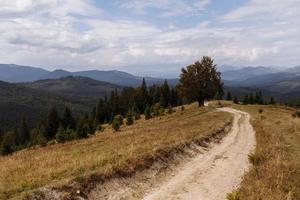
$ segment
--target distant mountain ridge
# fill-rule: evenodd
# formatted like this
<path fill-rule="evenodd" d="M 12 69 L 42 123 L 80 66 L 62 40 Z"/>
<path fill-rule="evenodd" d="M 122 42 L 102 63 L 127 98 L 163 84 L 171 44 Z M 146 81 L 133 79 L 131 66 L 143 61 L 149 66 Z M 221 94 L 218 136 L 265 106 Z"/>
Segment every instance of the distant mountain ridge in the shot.
<path fill-rule="evenodd" d="M 119 90 L 123 89 L 123 86 L 116 85 L 111 83 L 95 80 L 87 77 L 73 76 L 68 76 L 63 78 L 53 79 L 49 79 L 39 80 L 34 82 L 20 83 L 18 84 L 32 89 L 36 89 L 49 92 L 55 94 L 57 94 L 72 97 L 84 96 L 89 97 L 101 97 L 108 96 L 110 92 L 116 89 Z"/>
<path fill-rule="evenodd" d="M 39 80 L 48 79 L 57 79 L 69 76 L 79 76 L 86 77 L 100 81 L 108 82 L 114 84 L 126 86 L 137 86 L 141 84 L 143 77 L 133 75 L 129 73 L 121 71 L 115 70 L 107 70 L 109 71 L 101 70 L 91 70 L 85 71 L 71 72 L 64 70 L 59 69 L 53 71 L 49 71 L 39 68 L 7 64 L 0 64 L 0 80 L 13 83 L 26 82 L 31 82 Z M 163 83 L 164 79 L 161 78 L 145 77 L 145 79 L 148 85 L 159 84 Z"/>
<path fill-rule="evenodd" d="M 27 82 L 37 80 L 41 77 L 50 72 L 41 68 L 25 66 L 23 66 L 12 64 L 0 64 L 0 80 L 7 82 Z"/>
<path fill-rule="evenodd" d="M 274 72 L 278 72 L 278 70 L 272 68 L 262 67 L 264 66 L 261 66 L 257 67 L 247 67 L 239 69 L 234 70 L 224 71 L 222 74 L 222 78 L 225 80 L 233 81 L 231 80 L 241 81 L 246 80 L 250 78 L 262 75 L 276 73 Z"/>

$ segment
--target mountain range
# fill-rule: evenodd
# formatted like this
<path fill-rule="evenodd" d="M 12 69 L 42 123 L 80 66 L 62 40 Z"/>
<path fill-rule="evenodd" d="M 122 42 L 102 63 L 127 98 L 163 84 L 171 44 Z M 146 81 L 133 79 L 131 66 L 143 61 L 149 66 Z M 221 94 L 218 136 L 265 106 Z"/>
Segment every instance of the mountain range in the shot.
<path fill-rule="evenodd" d="M 61 69 L 52 71 L 48 71 L 41 68 L 24 66 L 17 65 L 11 64 L 0 64 L 0 80 L 13 83 L 26 82 L 31 82 L 39 80 L 48 79 L 56 79 L 69 76 L 76 76 L 87 77 L 95 80 L 107 82 L 114 84 L 126 86 L 131 86 L 135 87 L 141 84 L 143 77 L 133 75 L 129 73 L 115 70 L 103 71 L 105 70 L 93 70 L 73 72 L 66 71 Z M 150 85 L 159 83 L 163 83 L 164 79 L 160 78 L 144 77 L 148 84 Z"/>
<path fill-rule="evenodd" d="M 95 70 L 72 72 L 61 70 L 48 71 L 41 68 L 22 66 L 10 64 L 0 64 L 0 80 L 13 83 L 17 83 L 32 89 L 37 89 L 62 95 L 77 96 L 103 96 L 113 89 L 121 89 L 122 87 L 129 86 L 136 87 L 140 85 L 143 77 L 120 71 L 114 70 L 107 71 Z M 269 94 L 280 98 L 281 99 L 298 97 L 300 94 L 300 66 L 279 70 L 275 68 L 261 66 L 255 67 L 221 66 L 220 68 L 222 72 L 222 79 L 226 87 L 232 90 L 241 91 L 258 88 L 265 91 Z M 163 83 L 164 79 L 152 77 L 144 77 L 148 85 Z M 168 81 L 171 86 L 175 86 L 179 79 L 169 79 Z M 243 88 L 242 90 L 238 90 L 237 88 Z"/>

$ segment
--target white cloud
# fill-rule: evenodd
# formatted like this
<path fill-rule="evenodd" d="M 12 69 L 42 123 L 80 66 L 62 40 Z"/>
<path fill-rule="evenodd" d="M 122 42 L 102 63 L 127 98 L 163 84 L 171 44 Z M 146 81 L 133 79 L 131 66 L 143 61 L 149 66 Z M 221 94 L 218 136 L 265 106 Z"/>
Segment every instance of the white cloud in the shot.
<path fill-rule="evenodd" d="M 202 13 L 205 9 L 207 5 L 211 4 L 211 0 L 188 0 L 190 1 L 182 0 L 129 0 L 123 0 L 118 2 L 118 4 L 121 8 L 132 9 L 141 14 L 145 14 L 147 13 L 146 9 L 150 8 L 154 8 L 160 10 L 162 14 L 160 15 L 163 17 L 170 17 L 184 15 L 198 15 Z"/>
<path fill-rule="evenodd" d="M 218 63 L 249 65 L 295 65 L 300 63 L 300 18 L 299 14 L 300 4 L 295 0 L 287 0 L 286 3 L 278 0 L 264 1 L 253 0 L 221 17 L 214 20 L 195 22 L 194 26 L 189 28 L 182 28 L 176 23 L 176 27 L 170 22 L 170 28 L 166 29 L 140 19 L 108 18 L 106 11 L 95 6 L 93 1 L 79 0 L 56 0 L 50 1 L 42 0 L 38 1 L 22 0 L 0 1 L 0 62 L 42 66 L 61 67 L 73 70 L 86 68 L 114 68 L 124 66 L 123 70 L 130 70 L 130 66 L 139 66 L 139 71 L 145 70 L 144 66 L 155 66 L 159 67 L 172 65 L 179 67 L 188 64 L 205 55 L 213 56 Z M 138 1 L 132 0 L 124 7 L 144 10 L 148 7 L 161 7 L 165 16 L 180 15 L 186 15 L 186 10 L 182 8 L 182 13 L 178 13 L 176 5 L 187 5 L 187 9 L 195 11 L 204 10 L 210 1 L 185 1 L 177 1 L 174 7 L 170 7 L 172 0 L 160 0 Z"/>

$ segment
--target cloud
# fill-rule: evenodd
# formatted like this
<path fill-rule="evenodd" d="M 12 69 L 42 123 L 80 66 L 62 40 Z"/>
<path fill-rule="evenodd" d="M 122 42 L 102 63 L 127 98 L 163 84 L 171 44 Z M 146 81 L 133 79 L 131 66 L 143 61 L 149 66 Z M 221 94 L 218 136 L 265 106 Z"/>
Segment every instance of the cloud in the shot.
<path fill-rule="evenodd" d="M 161 13 L 160 17 L 169 17 L 185 15 L 198 15 L 202 13 L 211 2 L 211 0 L 188 0 L 190 1 L 182 0 L 142 0 L 144 1 L 136 0 L 124 0 L 118 2 L 119 7 L 128 9 L 133 10 L 140 14 L 147 14 L 147 9 L 151 8 L 158 9 Z"/>
<path fill-rule="evenodd" d="M 155 8 L 161 10 L 160 16 L 170 18 L 169 29 L 160 26 L 154 21 L 139 17 L 122 17 L 109 12 L 92 1 L 80 0 L 55 0 L 51 1 L 41 0 L 14 0 L 10 1 L 0 1 L 0 62 L 42 66 L 54 68 L 60 67 L 71 70 L 76 70 L 85 68 L 116 68 L 133 72 L 161 70 L 165 66 L 173 66 L 178 69 L 206 55 L 213 56 L 220 65 L 224 63 L 242 65 L 296 65 L 300 63 L 300 28 L 299 3 L 295 0 L 288 0 L 284 2 L 276 0 L 266 1 L 253 0 L 238 8 L 220 16 L 203 20 L 195 20 L 192 25 L 183 27 L 179 24 L 173 25 L 172 20 L 179 16 L 188 16 L 192 13 L 197 13 L 206 9 L 209 4 L 213 7 L 213 1 L 178 1 L 172 0 L 126 1 L 122 5 L 119 0 L 114 4 L 126 10 L 135 9 L 150 12 L 147 8 Z"/>

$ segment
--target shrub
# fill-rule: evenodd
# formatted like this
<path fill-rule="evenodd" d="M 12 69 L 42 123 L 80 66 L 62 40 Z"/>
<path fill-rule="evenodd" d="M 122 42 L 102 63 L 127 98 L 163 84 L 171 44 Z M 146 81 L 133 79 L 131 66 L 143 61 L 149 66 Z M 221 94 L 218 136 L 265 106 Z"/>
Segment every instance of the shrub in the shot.
<path fill-rule="evenodd" d="M 172 114 L 173 113 L 173 109 L 172 106 L 168 106 L 167 114 L 168 112 L 168 114 Z"/>
<path fill-rule="evenodd" d="M 130 109 L 127 114 L 126 123 L 126 125 L 132 125 L 134 122 L 133 115 L 132 117 L 132 112 Z"/>
<path fill-rule="evenodd" d="M 258 165 L 264 160 L 264 156 L 262 152 L 258 151 L 255 153 L 251 153 L 248 155 L 248 159 L 250 163 L 254 165 Z"/>
<path fill-rule="evenodd" d="M 166 114 L 165 113 L 165 108 L 164 107 L 160 107 L 159 112 L 159 116 Z"/>
<path fill-rule="evenodd" d="M 153 107 L 153 115 L 155 116 L 159 116 L 160 112 L 160 107 L 161 107 L 159 103 L 156 103 Z"/>
<path fill-rule="evenodd" d="M 182 112 L 183 110 L 184 112 L 185 108 L 182 104 L 181 109 Z"/>
<path fill-rule="evenodd" d="M 119 131 L 121 125 L 120 122 L 120 118 L 117 116 L 116 116 L 113 121 L 112 123 L 112 127 L 114 130 L 115 131 Z"/>
<path fill-rule="evenodd" d="M 114 119 L 118 120 L 119 124 L 120 124 L 120 126 L 124 124 L 124 119 L 122 115 L 116 115 Z"/>
<path fill-rule="evenodd" d="M 258 111 L 260 114 L 263 113 L 263 109 L 259 109 Z"/>
<path fill-rule="evenodd" d="M 295 118 L 299 118 L 300 116 L 300 110 L 296 111 L 291 115 Z"/>
<path fill-rule="evenodd" d="M 229 200 L 240 200 L 241 199 L 237 191 L 233 191 L 233 192 L 227 194 L 226 199 Z"/>
<path fill-rule="evenodd" d="M 151 118 L 151 114 L 149 106 L 147 106 L 144 113 L 146 121 L 147 120 Z"/>
<path fill-rule="evenodd" d="M 57 142 L 62 143 L 63 143 L 67 140 L 66 131 L 62 128 L 64 127 L 60 126 L 55 136 L 55 137 L 57 141 Z"/>

